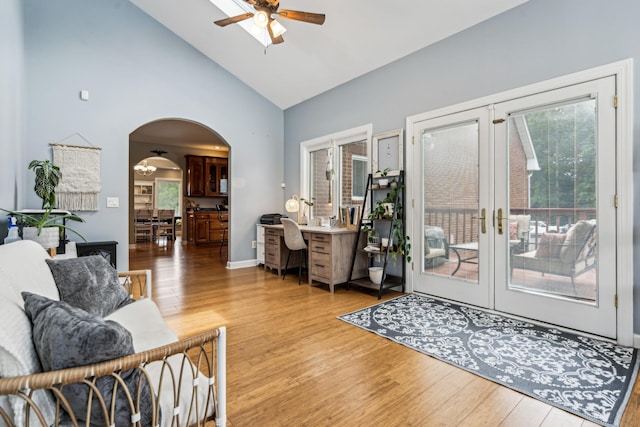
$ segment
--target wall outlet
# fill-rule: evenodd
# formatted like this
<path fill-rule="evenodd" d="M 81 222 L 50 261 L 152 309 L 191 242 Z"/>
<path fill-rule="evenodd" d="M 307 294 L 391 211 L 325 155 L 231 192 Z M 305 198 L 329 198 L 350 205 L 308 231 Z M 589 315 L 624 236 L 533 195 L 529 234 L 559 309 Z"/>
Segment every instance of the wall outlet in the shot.
<path fill-rule="evenodd" d="M 119 198 L 117 197 L 107 197 L 106 204 L 107 204 L 107 208 L 115 208 L 119 207 Z"/>
<path fill-rule="evenodd" d="M 253 240 L 251 244 L 251 247 L 254 249 L 258 248 L 257 247 L 257 241 Z"/>

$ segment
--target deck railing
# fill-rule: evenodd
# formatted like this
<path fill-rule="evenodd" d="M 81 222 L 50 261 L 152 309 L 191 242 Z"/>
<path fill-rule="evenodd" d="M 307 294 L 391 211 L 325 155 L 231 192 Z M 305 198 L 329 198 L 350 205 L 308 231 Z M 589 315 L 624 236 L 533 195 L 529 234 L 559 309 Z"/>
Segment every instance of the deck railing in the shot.
<path fill-rule="evenodd" d="M 479 223 L 477 209 L 457 208 L 429 208 L 424 211 L 425 224 L 442 228 L 450 244 L 458 244 L 478 241 Z M 596 212 L 595 208 L 574 209 L 570 208 L 513 208 L 509 214 L 514 215 L 531 215 L 532 226 L 531 233 L 539 236 L 543 231 L 562 232 L 580 220 L 596 218 Z M 492 224 L 491 212 L 487 212 L 487 225 Z M 542 230 L 537 227 L 540 222 L 546 223 L 546 229 Z"/>

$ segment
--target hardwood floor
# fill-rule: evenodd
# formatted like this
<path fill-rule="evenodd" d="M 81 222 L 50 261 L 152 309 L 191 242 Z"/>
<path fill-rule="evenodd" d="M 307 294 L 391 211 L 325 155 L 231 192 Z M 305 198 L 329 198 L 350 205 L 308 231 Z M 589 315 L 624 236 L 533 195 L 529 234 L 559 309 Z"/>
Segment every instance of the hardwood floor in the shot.
<path fill-rule="evenodd" d="M 228 329 L 227 377 L 228 425 L 234 427 L 257 426 L 516 426 L 595 426 L 592 423 L 472 374 L 336 319 L 338 315 L 378 303 L 373 293 L 338 287 L 335 294 L 330 294 L 327 286 L 297 285 L 297 274 L 288 275 L 285 280 L 261 267 L 225 270 L 225 254 L 220 258 L 217 246 L 185 246 L 178 243 L 167 247 L 145 244 L 132 245 L 130 251 L 130 269 L 153 269 L 153 297 L 170 327 L 183 337 L 225 324 Z M 640 392 L 637 382 L 621 426 L 640 426 Z M 391 292 L 382 297 L 387 300 L 399 294 Z"/>

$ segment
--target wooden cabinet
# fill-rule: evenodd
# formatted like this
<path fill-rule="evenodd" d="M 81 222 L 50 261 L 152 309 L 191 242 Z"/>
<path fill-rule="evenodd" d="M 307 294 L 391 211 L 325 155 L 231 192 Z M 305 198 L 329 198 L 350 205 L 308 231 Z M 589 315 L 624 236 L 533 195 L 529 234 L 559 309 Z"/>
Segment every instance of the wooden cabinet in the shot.
<path fill-rule="evenodd" d="M 193 197 L 200 197 L 205 196 L 205 158 L 201 156 L 196 156 L 186 155 L 187 164 L 186 195 Z"/>
<path fill-rule="evenodd" d="M 199 244 L 206 243 L 219 243 L 228 238 L 228 230 L 226 230 L 229 222 L 221 221 L 218 216 L 218 212 L 195 212 L 187 216 L 188 222 L 187 226 L 188 232 L 188 242 Z M 222 219 L 228 219 L 228 212 L 223 212 Z"/>
<path fill-rule="evenodd" d="M 228 191 L 227 181 L 228 183 L 228 159 L 224 158 L 207 157 L 205 164 L 206 177 L 205 196 L 214 196 L 227 195 Z"/>
<path fill-rule="evenodd" d="M 186 195 L 190 197 L 199 197 L 226 196 L 228 193 L 228 179 L 229 171 L 227 158 L 186 155 L 187 164 L 186 181 L 187 181 L 186 190 Z"/>

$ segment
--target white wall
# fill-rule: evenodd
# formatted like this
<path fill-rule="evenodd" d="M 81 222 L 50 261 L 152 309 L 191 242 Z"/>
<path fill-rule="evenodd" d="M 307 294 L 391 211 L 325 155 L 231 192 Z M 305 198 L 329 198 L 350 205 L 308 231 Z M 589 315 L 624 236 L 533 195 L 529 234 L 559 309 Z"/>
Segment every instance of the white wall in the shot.
<path fill-rule="evenodd" d="M 291 194 L 299 192 L 299 142 L 371 122 L 375 133 L 404 127 L 406 117 L 602 65 L 628 58 L 634 58 L 635 101 L 634 140 L 640 141 L 640 27 L 638 23 L 640 4 L 637 0 L 532 0 L 478 25 L 285 111 L 285 178 Z M 634 283 L 635 331 L 640 334 L 640 251 L 635 251 Z M 640 162 L 640 150 L 634 150 L 634 176 L 629 176 L 640 189 L 638 166 Z M 640 241 L 640 209 L 635 209 L 634 248 Z M 640 202 L 636 194 L 636 204 Z"/>
<path fill-rule="evenodd" d="M 81 214 L 88 222 L 77 227 L 90 241 L 118 240 L 119 268 L 128 267 L 128 164 L 129 134 L 143 124 L 163 118 L 174 118 L 195 121 L 216 131 L 232 148 L 231 168 L 233 185 L 230 200 L 232 211 L 230 257 L 231 262 L 255 259 L 255 250 L 250 247 L 255 237 L 255 224 L 262 212 L 282 210 L 281 174 L 283 158 L 283 112 L 230 74 L 201 54 L 126 0 L 85 1 L 81 0 L 25 0 L 25 26 L 27 105 L 25 146 L 27 160 L 51 158 L 49 144 L 78 132 L 101 148 L 102 187 L 99 212 Z M 106 208 L 106 197 L 120 197 L 120 208 Z M 24 207 L 34 206 L 38 199 L 28 190 Z M 90 100 L 86 102 L 79 100 L 80 89 L 89 90 Z M 74 138 L 67 143 L 80 144 L 81 140 Z"/>

